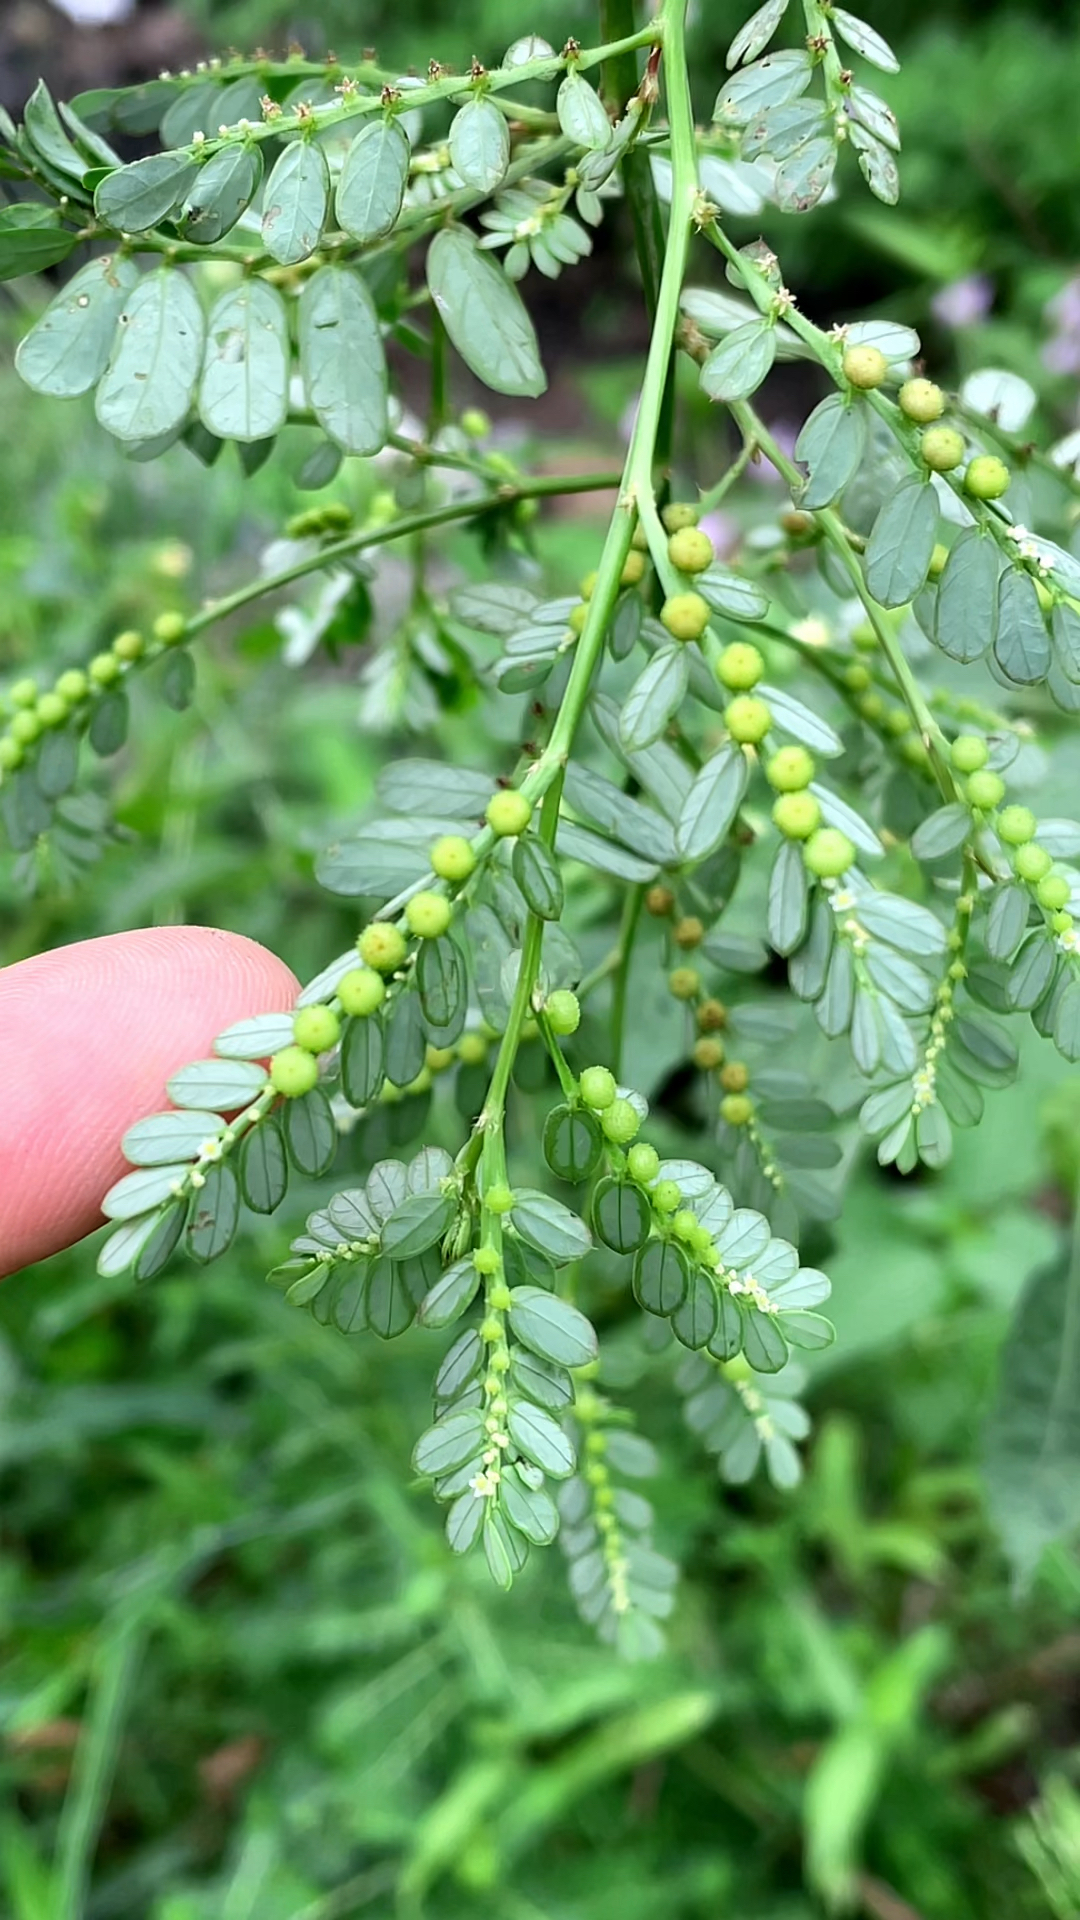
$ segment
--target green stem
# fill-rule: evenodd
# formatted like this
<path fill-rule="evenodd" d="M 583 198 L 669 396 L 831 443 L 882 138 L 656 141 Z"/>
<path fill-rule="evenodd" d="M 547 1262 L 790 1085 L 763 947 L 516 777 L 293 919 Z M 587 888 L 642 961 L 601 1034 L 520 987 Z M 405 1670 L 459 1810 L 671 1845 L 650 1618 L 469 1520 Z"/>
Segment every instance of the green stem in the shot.
<path fill-rule="evenodd" d="M 645 886 L 639 883 L 628 892 L 625 899 L 619 937 L 619 959 L 615 974 L 612 999 L 610 1044 L 611 1050 L 611 1068 L 617 1080 L 621 1077 L 621 1067 L 630 966 L 632 957 L 634 936 L 642 910 L 645 896 Z"/>
<path fill-rule="evenodd" d="M 495 1158 L 504 1154 L 501 1141 L 507 1091 L 523 1028 L 532 1010 L 532 998 L 539 968 L 544 922 L 539 915 L 530 912 L 526 925 L 514 994 L 507 1024 L 501 1042 L 483 1111 L 476 1125 L 484 1130 L 484 1172 L 488 1182 L 501 1174 Z M 553 847 L 561 799 L 563 770 L 559 769 L 545 796 L 541 813 L 540 836 L 549 847 Z M 493 1143 L 489 1157 L 488 1140 L 500 1140 L 497 1149 Z"/>

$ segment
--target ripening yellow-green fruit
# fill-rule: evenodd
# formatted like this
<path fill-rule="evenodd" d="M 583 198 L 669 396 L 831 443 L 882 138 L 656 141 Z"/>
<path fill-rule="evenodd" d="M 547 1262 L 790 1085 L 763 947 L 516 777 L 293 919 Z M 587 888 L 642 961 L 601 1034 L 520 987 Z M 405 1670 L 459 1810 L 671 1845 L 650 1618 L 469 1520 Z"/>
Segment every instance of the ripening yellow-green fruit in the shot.
<path fill-rule="evenodd" d="M 904 382 L 899 390 L 898 401 L 900 407 L 907 417 L 921 424 L 928 424 L 940 418 L 945 409 L 946 397 L 941 388 L 927 378 L 915 377 Z"/>
<path fill-rule="evenodd" d="M 852 385 L 862 390 L 871 390 L 882 386 L 888 372 L 888 362 L 884 354 L 876 347 L 855 345 L 847 348 L 842 357 L 841 368 L 845 378 Z"/>

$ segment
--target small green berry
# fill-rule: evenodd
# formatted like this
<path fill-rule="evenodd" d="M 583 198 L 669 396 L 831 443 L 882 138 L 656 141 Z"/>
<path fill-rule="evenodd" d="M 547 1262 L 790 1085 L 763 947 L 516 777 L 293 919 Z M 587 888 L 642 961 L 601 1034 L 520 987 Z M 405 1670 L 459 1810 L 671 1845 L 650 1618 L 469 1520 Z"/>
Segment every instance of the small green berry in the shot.
<path fill-rule="evenodd" d="M 656 1178 L 660 1163 L 659 1156 L 655 1148 L 647 1142 L 638 1142 L 631 1147 L 627 1157 L 627 1168 L 630 1175 L 635 1181 L 648 1185 Z"/>
<path fill-rule="evenodd" d="M 38 698 L 38 689 L 36 684 L 32 679 L 24 678 L 15 682 L 8 690 L 8 698 L 12 707 L 18 709 L 30 709 L 34 706 Z"/>
<path fill-rule="evenodd" d="M 749 642 L 733 642 L 724 648 L 716 663 L 716 675 L 721 684 L 734 692 L 746 692 L 751 690 L 763 676 L 765 669 L 765 661 L 759 649 Z"/>
<path fill-rule="evenodd" d="M 643 554 L 632 549 L 625 560 L 620 573 L 620 586 L 625 588 L 634 586 L 640 583 L 644 576 L 646 568 L 646 561 Z"/>
<path fill-rule="evenodd" d="M 750 1077 L 748 1067 L 742 1061 L 731 1061 L 723 1069 L 720 1075 L 721 1085 L 726 1092 L 743 1093 L 748 1088 Z"/>
<path fill-rule="evenodd" d="M 1001 841 L 1007 845 L 1019 847 L 1033 840 L 1037 829 L 1037 822 L 1034 814 L 1028 807 L 1014 804 L 1001 809 L 996 822 L 996 830 Z"/>
<path fill-rule="evenodd" d="M 1062 874 L 1049 873 L 1037 884 L 1036 897 L 1040 906 L 1049 911 L 1056 912 L 1064 909 L 1071 896 L 1071 886 L 1069 880 Z"/>
<path fill-rule="evenodd" d="M 1054 932 L 1060 935 L 1071 931 L 1074 924 L 1072 913 L 1065 911 L 1056 911 L 1052 914 L 1050 924 Z"/>
<path fill-rule="evenodd" d="M 841 877 L 853 864 L 856 850 L 847 835 L 835 828 L 823 827 L 815 831 L 806 842 L 804 850 L 804 861 L 811 874 L 820 879 Z"/>
<path fill-rule="evenodd" d="M 285 1047 L 272 1057 L 270 1064 L 270 1081 L 275 1091 L 290 1099 L 300 1097 L 311 1091 L 317 1083 L 319 1076 L 318 1062 L 312 1053 L 297 1044 Z"/>
<path fill-rule="evenodd" d="M 875 691 L 870 691 L 860 696 L 856 703 L 857 711 L 863 719 L 870 723 L 878 723 L 883 719 L 885 712 L 885 702 L 882 696 Z"/>
<path fill-rule="evenodd" d="M 666 917 L 670 915 L 675 904 L 675 896 L 670 888 L 662 885 L 655 885 L 649 888 L 645 898 L 646 909 L 653 917 Z"/>
<path fill-rule="evenodd" d="M 772 724 L 771 710 L 763 699 L 749 694 L 741 694 L 731 701 L 724 711 L 724 722 L 733 739 L 740 744 L 758 744 L 766 736 Z"/>
<path fill-rule="evenodd" d="M 672 565 L 681 572 L 696 574 L 704 571 L 711 565 L 715 555 L 712 541 L 706 533 L 697 527 L 688 527 L 671 534 L 668 543 L 668 557 Z"/>
<path fill-rule="evenodd" d="M 695 998 L 700 989 L 701 983 L 700 975 L 695 968 L 679 967 L 672 970 L 668 978 L 669 991 L 677 999 L 686 1001 Z"/>
<path fill-rule="evenodd" d="M 735 1127 L 745 1126 L 752 1117 L 753 1105 L 749 1097 L 743 1094 L 729 1093 L 721 1100 L 720 1109 L 721 1118 L 728 1124 Z"/>
<path fill-rule="evenodd" d="M 872 624 L 868 621 L 861 621 L 851 630 L 850 637 L 852 645 L 859 651 L 872 652 L 878 647 L 878 636 Z"/>
<path fill-rule="evenodd" d="M 772 811 L 773 822 L 784 836 L 793 840 L 807 840 L 821 825 L 822 813 L 820 804 L 814 795 L 805 792 L 780 795 L 775 802 Z"/>
<path fill-rule="evenodd" d="M 579 591 L 582 601 L 588 602 L 594 593 L 598 575 L 596 570 L 592 570 L 579 582 Z"/>
<path fill-rule="evenodd" d="M 579 638 L 583 631 L 588 617 L 588 606 L 584 601 L 580 601 L 572 607 L 567 619 L 567 623 L 572 633 Z"/>
<path fill-rule="evenodd" d="M 606 1138 L 614 1144 L 624 1145 L 633 1140 L 640 1128 L 641 1119 L 632 1102 L 622 1097 L 616 1099 L 601 1113 L 601 1128 Z"/>
<path fill-rule="evenodd" d="M 407 950 L 405 938 L 399 928 L 389 922 L 371 922 L 358 937 L 357 946 L 361 959 L 370 967 L 382 973 L 390 973 L 400 966 L 405 958 Z"/>
<path fill-rule="evenodd" d="M 701 1071 L 713 1071 L 722 1065 L 724 1058 L 724 1044 L 712 1037 L 703 1036 L 695 1042 L 692 1053 L 693 1064 Z"/>
<path fill-rule="evenodd" d="M 765 767 L 766 778 L 776 791 L 782 793 L 797 793 L 808 787 L 814 775 L 815 765 L 813 758 L 804 746 L 794 745 L 781 748 L 770 757 Z"/>
<path fill-rule="evenodd" d="M 698 916 L 688 915 L 681 918 L 676 924 L 673 930 L 673 936 L 676 943 L 682 950 L 692 950 L 701 944 L 705 934 L 704 924 Z"/>
<path fill-rule="evenodd" d="M 486 1190 L 483 1197 L 483 1203 L 485 1210 L 492 1214 L 500 1216 L 510 1213 L 514 1204 L 514 1194 L 506 1183 L 496 1183 Z"/>
<path fill-rule="evenodd" d="M 79 669 L 69 669 L 60 675 L 55 684 L 54 691 L 71 706 L 81 703 L 88 696 L 89 684 L 86 673 Z"/>
<path fill-rule="evenodd" d="M 489 1296 L 489 1304 L 494 1312 L 503 1313 L 509 1311 L 512 1301 L 510 1290 L 504 1281 L 499 1281 L 491 1290 Z"/>
<path fill-rule="evenodd" d="M 719 999 L 709 998 L 702 1002 L 697 1011 L 697 1025 L 702 1032 L 712 1032 L 724 1029 L 727 1024 L 727 1009 Z"/>
<path fill-rule="evenodd" d="M 0 736 L 0 772 L 11 772 L 17 770 L 24 758 L 22 746 L 11 735 Z"/>
<path fill-rule="evenodd" d="M 95 685 L 103 687 L 111 686 L 120 676 L 122 670 L 120 660 L 111 652 L 96 654 L 90 662 L 88 670 L 89 678 Z"/>
<path fill-rule="evenodd" d="M 661 622 L 673 638 L 681 642 L 692 642 L 700 638 L 709 623 L 710 611 L 708 604 L 701 595 L 693 591 L 688 591 L 669 596 L 663 603 L 660 613 Z"/>
<path fill-rule="evenodd" d="M 674 1234 L 680 1241 L 689 1242 L 694 1238 L 699 1224 L 697 1217 L 690 1208 L 680 1208 L 674 1215 L 671 1221 L 671 1227 Z"/>
<path fill-rule="evenodd" d="M 325 1005 L 316 1005 L 300 1009 L 294 1018 L 293 1027 L 294 1040 L 297 1046 L 314 1055 L 328 1051 L 336 1045 L 340 1037 L 340 1022 L 333 1009 Z"/>
<path fill-rule="evenodd" d="M 972 497 L 986 501 L 997 499 L 1006 492 L 1011 480 L 1009 469 L 1001 459 L 994 455 L 979 455 L 969 463 L 964 476 L 964 488 Z"/>
<path fill-rule="evenodd" d="M 662 1214 L 674 1213 L 680 1205 L 682 1198 L 681 1188 L 674 1179 L 663 1179 L 658 1182 L 652 1192 L 652 1198 L 655 1209 Z"/>
<path fill-rule="evenodd" d="M 699 516 L 699 508 L 692 503 L 672 502 L 663 508 L 661 517 L 664 528 L 670 534 L 696 526 Z"/>
<path fill-rule="evenodd" d="M 872 683 L 870 671 L 864 664 L 856 662 L 847 667 L 844 672 L 844 684 L 851 691 L 855 693 L 861 693 L 869 689 Z"/>
<path fill-rule="evenodd" d="M 608 1108 L 616 1098 L 617 1086 L 614 1077 L 606 1067 L 594 1066 L 584 1070 L 580 1077 L 580 1088 L 581 1096 L 586 1105 L 598 1111 Z"/>
<path fill-rule="evenodd" d="M 843 355 L 841 365 L 842 372 L 850 384 L 862 390 L 876 389 L 882 385 L 888 373 L 888 363 L 883 353 L 876 347 L 855 345 L 848 348 Z"/>
<path fill-rule="evenodd" d="M 1005 782 L 998 774 L 988 769 L 984 769 L 975 772 L 967 779 L 966 786 L 967 797 L 972 806 L 984 811 L 998 807 L 1005 793 Z"/>
<path fill-rule="evenodd" d="M 566 988 L 549 994 L 545 1004 L 546 1016 L 553 1032 L 557 1035 L 564 1036 L 573 1034 L 579 1026 L 581 1014 L 579 1001 L 574 993 Z"/>
<path fill-rule="evenodd" d="M 115 637 L 112 643 L 112 651 L 117 659 L 126 662 L 131 662 L 140 658 L 145 648 L 145 642 L 143 636 L 135 630 L 126 630 Z"/>
<path fill-rule="evenodd" d="M 432 1074 L 437 1074 L 448 1070 L 454 1062 L 455 1054 L 453 1047 L 440 1047 L 428 1043 L 425 1049 L 425 1065 Z"/>
<path fill-rule="evenodd" d="M 29 746 L 37 740 L 42 730 L 42 724 L 37 712 L 23 709 L 15 713 L 10 722 L 8 729 L 9 737 L 21 747 Z"/>
<path fill-rule="evenodd" d="M 432 869 L 436 876 L 453 884 L 461 883 L 469 877 L 475 869 L 476 859 L 469 841 L 461 835 L 446 835 L 439 838 L 433 845 L 430 856 Z"/>
<path fill-rule="evenodd" d="M 899 390 L 898 399 L 899 406 L 908 418 L 922 424 L 928 424 L 940 418 L 945 409 L 945 394 L 934 382 L 922 377 L 915 377 L 904 382 Z"/>
<path fill-rule="evenodd" d="M 955 428 L 935 426 L 927 429 L 920 437 L 919 450 L 926 465 L 934 472 L 948 472 L 959 466 L 964 459 L 965 447 L 963 437 Z"/>
<path fill-rule="evenodd" d="M 961 773 L 967 775 L 978 772 L 985 766 L 989 756 L 989 750 L 986 742 L 981 736 L 971 735 L 960 735 L 952 743 L 950 749 L 950 759 L 954 768 Z"/>
<path fill-rule="evenodd" d="M 42 695 L 37 704 L 36 714 L 43 727 L 50 729 L 62 727 L 70 716 L 70 709 L 68 703 L 55 690 Z"/>
<path fill-rule="evenodd" d="M 481 1065 L 486 1061 L 488 1053 L 488 1042 L 484 1035 L 475 1031 L 463 1033 L 457 1044 L 457 1055 L 463 1064 L 472 1066 Z"/>
<path fill-rule="evenodd" d="M 1017 847 L 1014 853 L 1012 864 L 1018 878 L 1030 884 L 1040 883 L 1049 874 L 1053 863 L 1051 854 L 1036 842 L 1032 841 Z"/>
<path fill-rule="evenodd" d="M 348 1016 L 365 1018 L 375 1013 L 385 998 L 386 986 L 380 974 L 370 967 L 350 969 L 338 984 L 337 995 L 343 1011 Z"/>
<path fill-rule="evenodd" d="M 488 437 L 492 430 L 492 423 L 487 413 L 478 408 L 467 408 L 461 413 L 460 424 L 463 432 L 471 439 L 482 440 Z"/>
<path fill-rule="evenodd" d="M 161 613 L 153 622 L 153 635 L 160 643 L 167 646 L 175 645 L 185 637 L 187 626 L 186 618 L 178 611 L 172 610 Z"/>
<path fill-rule="evenodd" d="M 486 818 L 494 833 L 500 837 L 516 837 L 525 830 L 532 815 L 532 806 L 529 800 L 517 790 L 509 789 L 496 792 L 487 804 Z"/>
<path fill-rule="evenodd" d="M 949 549 L 942 543 L 935 543 L 932 552 L 927 576 L 932 580 L 937 580 L 943 571 L 949 556 Z"/>
<path fill-rule="evenodd" d="M 406 922 L 413 933 L 422 939 L 437 939 L 446 932 L 452 917 L 450 902 L 443 896 L 430 891 L 422 891 L 407 902 L 405 909 Z"/>
<path fill-rule="evenodd" d="M 494 1247 L 480 1247 L 473 1253 L 473 1265 L 479 1274 L 490 1276 L 497 1272 L 500 1266 L 500 1256 Z M 500 1324 L 496 1322 L 493 1338 L 500 1339 L 502 1331 Z M 490 1338 L 482 1328 L 482 1338 Z"/>

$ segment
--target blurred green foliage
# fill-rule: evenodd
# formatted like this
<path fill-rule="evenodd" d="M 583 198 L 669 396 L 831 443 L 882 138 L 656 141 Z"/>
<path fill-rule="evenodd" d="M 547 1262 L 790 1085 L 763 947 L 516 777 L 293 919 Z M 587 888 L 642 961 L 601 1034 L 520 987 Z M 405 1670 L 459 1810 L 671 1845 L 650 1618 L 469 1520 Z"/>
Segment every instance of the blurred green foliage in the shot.
<path fill-rule="evenodd" d="M 1046 1556 L 1030 1593 L 1014 1595 L 984 1507 L 981 1431 L 1006 1321 L 1029 1275 L 1055 1257 L 1077 1169 L 1078 1107 L 1056 1056 L 1029 1045 L 1018 1092 L 998 1094 L 944 1177 L 903 1184 L 863 1167 L 827 1254 L 839 1341 L 813 1362 L 810 1401 L 819 1435 L 800 1491 L 722 1490 L 651 1371 L 646 1393 L 634 1329 L 603 1328 L 612 1376 L 663 1453 L 658 1544 L 687 1567 L 669 1655 L 648 1669 L 622 1667 L 580 1630 L 552 1554 L 504 1600 L 473 1563 L 451 1560 L 426 1493 L 402 1490 L 402 1468 L 426 1411 L 432 1358 L 421 1336 L 403 1350 L 346 1342 L 290 1310 L 257 1277 L 283 1253 L 284 1233 L 262 1221 L 207 1275 L 183 1271 L 139 1295 L 70 1254 L 4 1288 L 0 1360 L 0 1911 L 30 1920 L 345 1920 L 353 1914 L 453 1920 L 808 1920 L 834 1903 L 879 1920 L 1068 1920 L 1080 1910 L 1080 1559 L 1064 1546 Z M 351 913 L 311 885 L 312 851 L 369 801 L 376 756 L 356 731 L 353 651 L 301 678 L 283 665 L 270 615 L 201 649 L 196 704 L 177 716 L 145 689 L 122 766 L 117 831 L 87 887 L 69 893 L 48 874 L 29 908 L 0 870 L 0 960 L 88 934 L 176 918 L 231 927 L 271 944 L 303 976 L 353 935 Z M 1042 310 L 1080 253 L 1076 194 L 1080 45 L 1062 21 L 943 8 L 929 29 L 915 6 L 894 8 L 888 25 L 908 63 L 893 95 L 909 149 L 899 216 L 848 197 L 809 223 L 782 222 L 790 278 L 849 301 L 858 272 L 866 301 L 921 322 L 929 293 L 975 269 L 993 276 L 997 307 L 955 345 L 959 369 L 989 361 L 1033 374 L 1047 332 Z M 0 375 L 0 664 L 78 662 L 119 627 L 245 576 L 299 497 L 279 463 L 247 485 L 176 450 L 150 468 L 125 465 L 81 409 L 42 407 L 15 382 L 5 344 Z M 326 40 L 412 59 L 497 51 L 522 25 L 501 0 L 446 20 L 428 47 L 429 11 L 326 3 Z M 189 4 L 218 40 L 251 43 L 295 23 L 262 0 Z M 573 518 L 541 534 L 554 575 L 571 582 L 589 561 L 595 526 Z M 407 1101 L 352 1137 L 354 1163 L 413 1139 L 424 1117 Z M 701 8 L 702 93 L 742 7 Z M 629 375 L 606 366 L 593 403 L 611 421 L 629 396 Z M 583 9 L 539 0 L 528 25 L 559 39 Z M 1067 426 L 1075 383 L 1038 376 L 1045 406 Z"/>

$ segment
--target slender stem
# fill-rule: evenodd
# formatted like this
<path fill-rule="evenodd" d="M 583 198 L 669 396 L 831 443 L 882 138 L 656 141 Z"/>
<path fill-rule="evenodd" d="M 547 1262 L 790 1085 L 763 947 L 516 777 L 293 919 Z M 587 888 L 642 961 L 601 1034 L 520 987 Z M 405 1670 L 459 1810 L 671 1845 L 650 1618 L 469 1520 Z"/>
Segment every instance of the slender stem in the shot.
<path fill-rule="evenodd" d="M 530 912 L 527 920 L 510 1014 L 501 1042 L 482 1114 L 477 1125 L 485 1130 L 484 1165 L 489 1180 L 496 1169 L 489 1166 L 487 1139 L 496 1134 L 501 1135 L 507 1090 L 525 1022 L 530 1015 L 540 960 L 544 922 L 539 915 Z M 541 813 L 540 838 L 553 849 L 562 791 L 563 769 L 559 770 L 545 796 Z"/>
<path fill-rule="evenodd" d="M 740 478 L 758 450 L 756 440 L 745 438 L 741 449 L 719 481 L 700 498 L 699 509 L 702 516 L 715 510 Z"/>
<path fill-rule="evenodd" d="M 633 950 L 634 936 L 644 903 L 645 887 L 641 883 L 630 889 L 625 898 L 619 937 L 619 955 L 613 987 L 610 1030 L 611 1067 L 616 1079 L 620 1080 L 630 968 Z"/>

